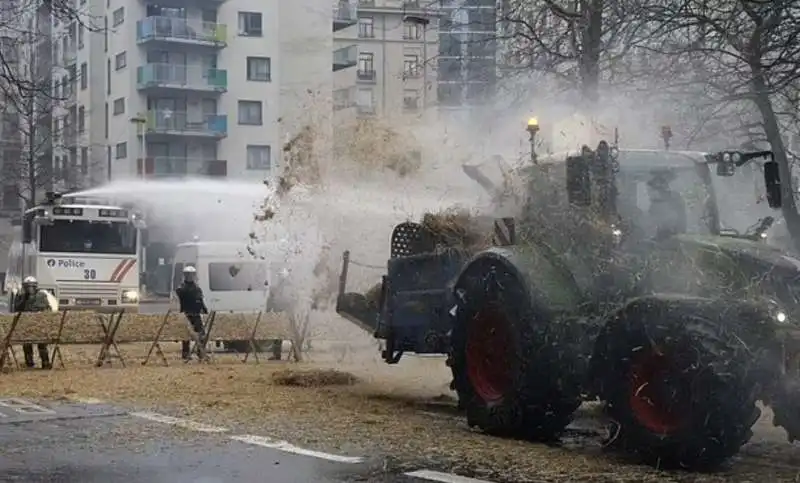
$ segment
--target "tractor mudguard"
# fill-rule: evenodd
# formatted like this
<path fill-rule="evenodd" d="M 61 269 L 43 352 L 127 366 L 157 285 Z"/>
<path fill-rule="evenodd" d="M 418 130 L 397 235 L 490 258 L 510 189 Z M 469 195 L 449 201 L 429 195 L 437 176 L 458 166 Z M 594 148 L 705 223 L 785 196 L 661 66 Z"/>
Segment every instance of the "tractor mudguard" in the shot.
<path fill-rule="evenodd" d="M 576 307 L 584 303 L 583 295 L 577 283 L 570 273 L 562 268 L 558 260 L 554 260 L 550 252 L 534 244 L 528 244 L 503 247 L 496 247 L 490 248 L 473 256 L 462 268 L 457 279 L 461 279 L 473 263 L 482 263 L 487 260 L 494 262 L 512 272 L 529 288 L 532 301 L 537 306 L 549 311 L 565 313 L 574 313 Z"/>

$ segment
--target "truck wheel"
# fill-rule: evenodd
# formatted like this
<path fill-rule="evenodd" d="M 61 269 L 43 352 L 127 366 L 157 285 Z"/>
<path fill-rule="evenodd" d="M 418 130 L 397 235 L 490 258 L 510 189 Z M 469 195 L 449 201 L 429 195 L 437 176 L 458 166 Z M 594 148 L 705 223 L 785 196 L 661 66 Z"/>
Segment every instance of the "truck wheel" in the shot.
<path fill-rule="evenodd" d="M 456 306 L 452 336 L 452 368 L 455 389 L 459 397 L 459 404 L 466 412 L 468 423 L 492 435 L 539 440 L 551 440 L 558 437 L 571 420 L 575 409 L 581 404 L 578 391 L 564 390 L 560 383 L 568 378 L 561 378 L 562 368 L 549 362 L 540 349 L 545 340 L 542 335 L 550 321 L 549 315 L 533 308 L 527 290 L 514 269 L 505 261 L 488 258 L 474 262 L 461 276 L 456 286 Z"/>
<path fill-rule="evenodd" d="M 758 385 L 748 376 L 752 355 L 728 322 L 742 317 L 743 312 L 723 303 L 699 299 L 665 299 L 649 297 L 634 301 L 624 308 L 607 324 L 598 340 L 597 361 L 602 367 L 595 373 L 600 379 L 600 397 L 606 404 L 607 413 L 617 426 L 609 445 L 637 455 L 653 466 L 695 469 L 712 469 L 734 454 L 750 439 L 752 426 L 761 414 L 756 403 Z"/>

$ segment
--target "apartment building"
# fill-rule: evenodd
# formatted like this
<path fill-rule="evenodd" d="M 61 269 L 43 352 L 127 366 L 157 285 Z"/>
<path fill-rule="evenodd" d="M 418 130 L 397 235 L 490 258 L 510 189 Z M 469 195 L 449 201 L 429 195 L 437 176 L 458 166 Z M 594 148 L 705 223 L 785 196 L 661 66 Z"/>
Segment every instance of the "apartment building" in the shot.
<path fill-rule="evenodd" d="M 356 41 L 358 50 L 356 87 L 350 91 L 351 98 L 339 93 L 339 102 L 354 104 L 359 116 L 395 117 L 402 114 L 417 113 L 436 104 L 436 70 L 435 59 L 438 54 L 438 3 L 427 0 L 359 0 L 358 5 L 358 23 L 355 29 L 347 29 L 337 36 L 337 41 L 348 42 Z"/>
<path fill-rule="evenodd" d="M 58 98 L 65 99 L 54 113 L 54 129 L 65 137 L 54 154 L 55 164 L 77 166 L 96 183 L 106 179 L 192 175 L 223 176 L 241 178 L 263 177 L 277 161 L 279 102 L 279 90 L 273 79 L 273 68 L 279 61 L 277 0 L 254 3 L 243 0 L 205 0 L 198 2 L 135 0 L 77 0 L 87 5 L 87 18 L 96 18 L 99 10 L 104 23 L 96 32 L 76 22 L 63 26 L 54 18 L 54 59 L 58 61 L 63 77 L 54 85 Z"/>
<path fill-rule="evenodd" d="M 438 97 L 441 109 L 461 109 L 482 104 L 492 99 L 497 82 L 497 0 L 441 0 L 441 17 L 439 31 L 439 50 L 437 59 L 438 73 Z"/>

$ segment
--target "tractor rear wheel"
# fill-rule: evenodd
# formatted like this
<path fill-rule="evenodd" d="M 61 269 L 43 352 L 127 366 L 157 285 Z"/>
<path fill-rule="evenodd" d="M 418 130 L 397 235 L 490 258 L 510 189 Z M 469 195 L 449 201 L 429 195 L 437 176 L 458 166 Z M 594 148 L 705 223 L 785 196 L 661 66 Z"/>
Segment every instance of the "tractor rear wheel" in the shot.
<path fill-rule="evenodd" d="M 600 380 L 600 397 L 606 404 L 607 413 L 616 424 L 609 445 L 637 455 L 656 467 L 673 467 L 702 470 L 714 468 L 736 453 L 751 438 L 751 428 L 761 413 L 755 405 L 758 385 L 748 374 L 753 357 L 726 317 L 740 317 L 742 313 L 729 305 L 700 299 L 669 300 L 651 297 L 635 301 L 620 311 L 605 328 L 598 341 L 597 361 L 603 367 L 595 374 Z"/>
<path fill-rule="evenodd" d="M 468 423 L 492 435 L 545 441 L 557 438 L 568 424 L 581 401 L 578 387 L 568 387 L 565 381 L 574 380 L 563 373 L 565 369 L 543 355 L 550 352 L 542 349 L 546 340 L 547 325 L 552 323 L 548 314 L 533 307 L 525 285 L 508 263 L 488 257 L 472 263 L 461 276 L 456 286 L 456 305 L 452 338 L 451 367 L 460 407 L 466 412 Z"/>

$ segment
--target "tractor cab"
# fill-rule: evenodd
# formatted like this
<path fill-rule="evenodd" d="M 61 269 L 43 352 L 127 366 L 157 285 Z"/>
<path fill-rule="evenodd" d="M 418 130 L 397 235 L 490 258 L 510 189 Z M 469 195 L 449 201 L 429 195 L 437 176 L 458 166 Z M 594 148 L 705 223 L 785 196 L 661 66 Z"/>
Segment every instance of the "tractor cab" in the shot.
<path fill-rule="evenodd" d="M 595 151 L 585 147 L 578 153 L 567 153 L 549 156 L 541 160 L 541 165 L 528 168 L 532 179 L 541 178 L 541 173 L 547 173 L 546 184 L 565 186 L 553 177 L 563 176 L 566 183 L 564 201 L 574 208 L 584 208 L 598 214 L 609 223 L 627 228 L 630 234 L 650 239 L 675 234 L 726 236 L 760 239 L 775 219 L 763 218 L 754 229 L 744 233 L 721 228 L 720 213 L 712 176 L 730 177 L 743 165 L 755 159 L 768 158 L 764 165 L 764 175 L 768 201 L 771 208 L 780 207 L 780 182 L 776 180 L 777 170 L 770 151 L 749 152 L 729 151 L 715 153 L 611 148 L 602 141 Z M 563 170 L 553 168 L 562 164 Z"/>

